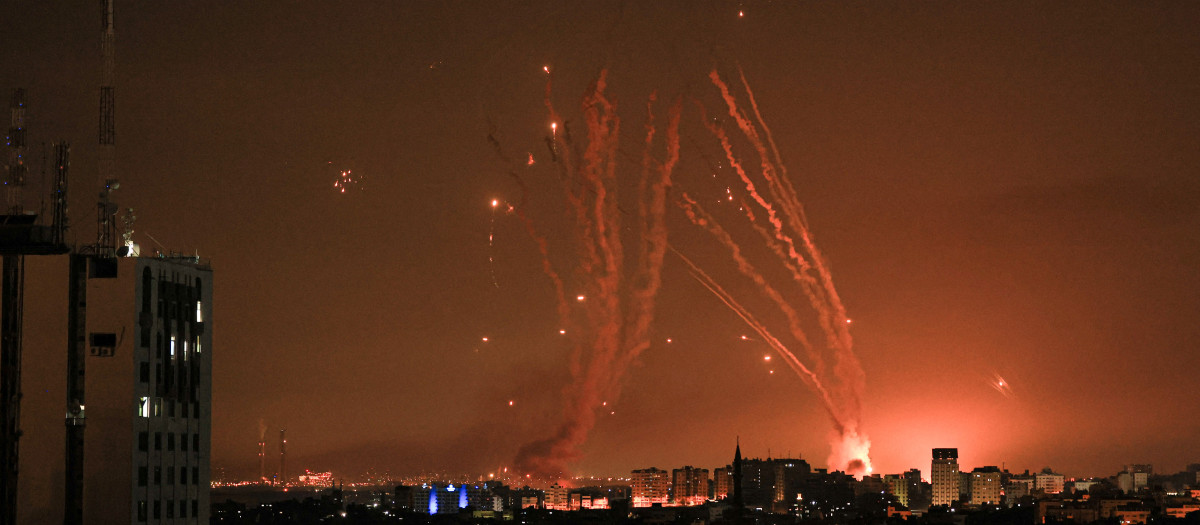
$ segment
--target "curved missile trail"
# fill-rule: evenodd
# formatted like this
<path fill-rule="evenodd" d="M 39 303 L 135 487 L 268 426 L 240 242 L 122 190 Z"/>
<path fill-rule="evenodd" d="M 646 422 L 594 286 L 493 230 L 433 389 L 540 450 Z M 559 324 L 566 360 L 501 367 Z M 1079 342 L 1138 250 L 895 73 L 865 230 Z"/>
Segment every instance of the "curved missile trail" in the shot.
<path fill-rule="evenodd" d="M 551 151 L 556 151 L 577 249 L 573 274 L 581 292 L 574 311 L 574 327 L 568 332 L 574 341 L 570 362 L 571 383 L 564 389 L 563 419 L 549 437 L 528 443 L 519 449 L 515 462 L 520 471 L 543 478 L 564 478 L 568 463 L 580 457 L 580 447 L 595 424 L 598 411 L 606 403 L 618 399 L 628 367 L 650 346 L 649 336 L 667 241 L 665 218 L 667 188 L 678 158 L 678 127 L 681 104 L 678 100 L 670 109 L 666 132 L 666 159 L 659 163 L 649 151 L 643 156 L 641 175 L 637 185 L 638 211 L 634 227 L 640 235 L 634 264 L 627 264 L 618 194 L 617 156 L 621 123 L 615 103 L 606 96 L 607 71 L 602 71 L 582 100 L 582 112 L 587 128 L 587 141 L 581 154 L 576 152 L 565 127 L 560 140 L 556 127 Z M 652 95 L 647 107 L 649 111 L 645 147 L 652 150 L 657 132 L 652 109 L 657 97 Z M 550 98 L 550 83 L 548 78 L 545 104 L 555 125 L 560 121 Z"/>
<path fill-rule="evenodd" d="M 834 360 L 833 373 L 824 386 L 837 393 L 832 397 L 837 435 L 831 441 L 830 466 L 860 476 L 870 472 L 869 441 L 860 431 L 861 403 L 865 380 L 861 366 L 854 352 L 844 306 L 834 286 L 828 264 L 814 242 L 803 208 L 780 160 L 778 150 L 762 117 L 744 74 L 738 71 L 757 122 L 751 121 L 741 109 L 728 86 L 714 68 L 708 77 L 718 90 L 731 118 L 759 158 L 759 169 L 757 173 L 765 184 L 765 195 L 761 193 L 734 151 L 730 139 L 718 124 L 706 120 L 706 125 L 719 142 L 726 157 L 740 179 L 752 201 L 765 211 L 771 231 L 759 226 L 752 211 L 744 205 L 746 216 L 771 249 L 782 261 L 809 300 Z"/>
<path fill-rule="evenodd" d="M 696 264 L 672 246 L 671 251 L 677 255 L 688 267 L 693 277 L 720 300 L 762 337 L 788 364 L 802 380 L 817 392 L 827 413 L 838 431 L 842 432 L 843 426 L 835 405 L 827 390 L 822 384 L 818 376 L 807 367 L 774 336 L 769 330 Z"/>
<path fill-rule="evenodd" d="M 688 218 L 694 225 L 704 228 L 729 250 L 740 272 L 745 276 L 755 282 L 766 296 L 773 301 L 784 314 L 787 319 L 792 336 L 800 342 L 808 354 L 814 354 L 807 337 L 802 328 L 798 313 L 776 289 L 768 283 L 753 265 L 743 255 L 740 247 L 728 232 L 717 223 L 713 217 L 703 210 L 699 204 L 684 192 L 677 203 L 683 210 Z"/>

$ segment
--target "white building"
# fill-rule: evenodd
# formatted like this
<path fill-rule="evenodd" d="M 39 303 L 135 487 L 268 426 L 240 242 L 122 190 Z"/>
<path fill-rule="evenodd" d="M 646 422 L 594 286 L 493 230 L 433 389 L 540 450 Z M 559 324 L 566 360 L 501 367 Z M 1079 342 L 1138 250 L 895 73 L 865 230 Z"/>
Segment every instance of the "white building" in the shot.
<path fill-rule="evenodd" d="M 1065 484 L 1065 475 L 1054 473 L 1047 468 L 1042 472 L 1035 475 L 1035 489 L 1039 490 L 1047 494 L 1058 494 L 1063 492 Z"/>

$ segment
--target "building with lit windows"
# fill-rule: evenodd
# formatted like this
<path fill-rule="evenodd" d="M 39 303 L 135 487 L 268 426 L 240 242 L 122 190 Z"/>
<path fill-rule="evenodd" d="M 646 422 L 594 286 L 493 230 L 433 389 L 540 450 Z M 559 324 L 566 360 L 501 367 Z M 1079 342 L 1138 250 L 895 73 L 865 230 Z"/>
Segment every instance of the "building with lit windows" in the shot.
<path fill-rule="evenodd" d="M 676 505 L 687 506 L 703 505 L 708 499 L 710 484 L 707 469 L 686 466 L 672 471 L 672 500 Z"/>
<path fill-rule="evenodd" d="M 733 492 L 733 472 L 731 467 L 720 467 L 714 469 L 712 482 L 713 490 L 713 499 L 719 501 L 731 496 Z"/>
<path fill-rule="evenodd" d="M 949 505 L 960 498 L 960 474 L 957 462 L 957 448 L 934 448 L 932 452 L 931 479 L 932 485 L 932 506 Z"/>
<path fill-rule="evenodd" d="M 67 335 L 68 319 L 74 319 L 85 371 L 77 403 L 82 409 L 67 418 L 74 429 L 82 424 L 82 467 L 80 474 L 82 512 L 89 523 L 122 524 L 168 523 L 175 524 L 208 524 L 210 511 L 210 451 L 213 312 L 213 271 L 196 257 L 125 257 L 105 259 L 71 256 L 83 266 L 78 274 L 68 272 L 69 258 L 40 260 L 29 271 L 55 276 L 33 280 L 28 294 L 55 306 L 52 315 L 39 316 L 37 321 L 63 330 L 39 330 L 28 339 L 27 351 L 57 358 L 70 346 Z M 18 505 L 18 523 L 46 523 L 62 521 L 64 502 L 64 426 L 63 369 L 61 364 L 53 367 L 26 367 L 28 384 L 60 385 L 26 391 L 21 457 L 22 491 Z M 65 305 L 68 286 L 62 275 L 78 275 L 76 317 L 69 316 Z"/>
<path fill-rule="evenodd" d="M 655 504 L 665 505 L 668 501 L 669 473 L 665 470 L 652 467 L 648 469 L 633 470 L 631 475 L 632 497 L 632 507 L 649 507 Z"/>
<path fill-rule="evenodd" d="M 1063 492 L 1065 485 L 1065 476 L 1062 474 L 1054 473 L 1048 467 L 1041 472 L 1035 475 L 1034 480 L 1034 488 L 1041 491 L 1046 494 L 1058 494 Z"/>
<path fill-rule="evenodd" d="M 570 510 L 568 495 L 568 489 L 557 482 L 544 491 L 544 505 L 547 510 Z"/>
<path fill-rule="evenodd" d="M 204 524 L 209 522 L 212 322 L 212 270 L 194 258 L 163 258 L 137 257 L 119 259 L 116 279 L 89 279 L 87 319 L 89 351 L 87 381 L 87 419 L 84 510 L 90 521 L 109 523 L 155 523 Z M 116 501 L 128 501 L 127 514 L 118 511 L 101 520 L 97 511 Z"/>
<path fill-rule="evenodd" d="M 997 505 L 1001 503 L 1002 487 L 1001 470 L 994 466 L 987 466 L 974 469 L 971 473 L 970 490 L 970 505 Z"/>
<path fill-rule="evenodd" d="M 908 481 L 902 474 L 888 474 L 883 476 L 883 481 L 888 493 L 892 494 L 901 505 L 909 506 L 908 485 Z"/>

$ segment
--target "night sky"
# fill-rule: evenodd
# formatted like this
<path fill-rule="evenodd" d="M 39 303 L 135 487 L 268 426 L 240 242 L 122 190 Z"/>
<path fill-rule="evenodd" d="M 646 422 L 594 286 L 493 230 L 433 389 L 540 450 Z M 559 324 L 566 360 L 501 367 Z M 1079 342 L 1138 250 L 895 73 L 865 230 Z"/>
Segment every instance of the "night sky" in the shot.
<path fill-rule="evenodd" d="M 136 209 L 135 239 L 146 253 L 161 246 L 210 258 L 214 269 L 213 465 L 238 475 L 254 473 L 260 419 L 273 454 L 278 429 L 287 427 L 290 470 L 485 472 L 510 464 L 520 445 L 548 434 L 560 418 L 569 351 L 557 324 L 553 290 L 534 242 L 508 207 L 522 198 L 512 170 L 528 185 L 528 213 L 549 240 L 555 264 L 570 265 L 562 185 L 546 144 L 550 121 L 543 99 L 549 66 L 556 108 L 582 138 L 580 99 L 603 68 L 623 122 L 619 160 L 637 176 L 647 96 L 683 100 L 680 159 L 671 189 L 715 202 L 733 182 L 699 108 L 719 117 L 724 107 L 707 75 L 714 67 L 732 84 L 743 68 L 847 309 L 866 380 L 862 429 L 871 438 L 875 473 L 927 468 L 932 447 L 958 447 L 963 467 L 1052 468 L 1069 476 L 1109 475 L 1128 463 L 1152 463 L 1159 472 L 1177 471 L 1196 458 L 1200 324 L 1200 4 L 1181 2 L 302 2 L 172 3 L 116 1 L 118 203 Z M 599 419 L 573 472 L 617 476 L 641 467 L 724 466 L 737 436 L 748 456 L 800 456 L 824 468 L 831 427 L 812 392 L 793 374 L 762 359 L 771 351 L 733 314 L 668 256 L 649 347 L 628 373 L 621 397 Z M 72 233 L 80 244 L 93 240 L 100 14 L 95 2 L 5 1 L 0 21 L 0 89 L 28 88 L 30 144 L 64 138 L 72 142 Z M 782 333 L 779 321 L 717 243 L 670 207 L 670 240 Z M 56 377 L 64 359 L 36 314 L 66 308 L 63 297 L 27 297 L 25 356 L 28 377 Z M 61 433 L 61 388 L 26 380 L 26 437 Z M 47 280 L 66 265 L 31 258 L 29 278 Z M 47 407 L 54 425 L 38 429 L 36 407 Z M 335 185 L 344 169 L 354 174 L 344 193 Z"/>

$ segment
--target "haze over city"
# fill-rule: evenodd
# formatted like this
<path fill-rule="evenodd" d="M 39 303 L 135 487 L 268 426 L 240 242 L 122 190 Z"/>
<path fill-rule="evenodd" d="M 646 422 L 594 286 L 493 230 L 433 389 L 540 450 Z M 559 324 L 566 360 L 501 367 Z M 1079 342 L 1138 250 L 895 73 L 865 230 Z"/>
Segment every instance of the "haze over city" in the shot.
<path fill-rule="evenodd" d="M 664 251 L 643 347 L 604 380 L 602 405 L 583 403 L 596 417 L 562 460 L 566 475 L 621 476 L 644 466 L 727 465 L 736 440 L 753 456 L 801 457 L 820 469 L 839 451 L 833 421 L 854 420 L 876 473 L 929 467 L 931 448 L 958 447 L 960 463 L 1105 477 L 1134 462 L 1172 473 L 1196 461 L 1200 242 L 1200 77 L 1200 5 L 1170 2 L 974 2 L 970 3 L 660 2 L 174 4 L 119 2 L 117 46 L 119 203 L 136 209 L 135 240 L 147 251 L 163 246 L 197 252 L 213 265 L 212 465 L 234 476 L 255 477 L 259 437 L 287 429 L 290 466 L 339 474 L 489 473 L 518 463 L 522 448 L 551 437 L 571 418 L 573 349 L 596 350 L 564 325 L 550 262 L 582 332 L 604 326 L 584 313 L 594 288 L 621 302 L 649 282 L 631 278 L 613 291 L 579 268 L 573 205 L 563 193 L 594 200 L 563 163 L 592 144 L 609 146 L 620 192 L 605 216 L 626 240 L 629 271 L 654 265 L 637 259 L 640 241 Z M 72 234 L 81 244 L 92 237 L 97 77 L 96 12 L 73 5 L 18 0 L 0 15 L 0 79 L 28 91 L 30 136 L 47 142 L 68 136 L 81 183 L 72 186 Z M 738 128 L 735 113 L 760 117 L 772 169 L 796 190 L 802 220 L 831 279 L 816 309 L 738 208 L 758 205 L 720 144 L 722 132 L 733 140 L 733 157 L 761 178 L 756 141 Z M 861 366 L 861 392 L 830 363 L 837 400 L 829 406 L 774 347 L 696 276 L 706 273 L 810 367 L 782 309 L 735 265 L 725 244 L 687 216 L 684 193 L 708 210 L 799 311 L 801 328 L 831 363 L 852 354 Z M 28 260 L 24 373 L 33 378 L 61 376 L 62 260 Z M 62 442 L 38 438 L 62 430 L 62 379 L 24 384 L 22 448 L 59 451 Z M 662 189 L 665 209 L 638 215 L 639 174 L 667 170 L 673 112 L 678 110 L 678 159 Z M 600 78 L 621 130 L 609 137 L 590 118 Z M 643 161 L 649 111 L 654 114 L 653 161 Z M 825 347 L 828 332 L 854 340 Z M 666 238 L 647 233 L 661 216 Z"/>

